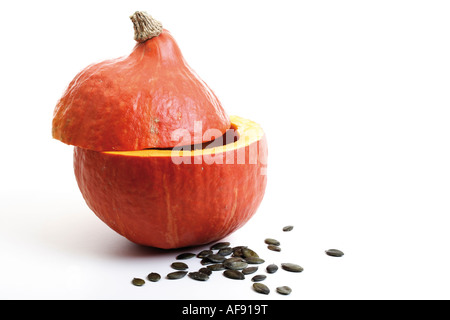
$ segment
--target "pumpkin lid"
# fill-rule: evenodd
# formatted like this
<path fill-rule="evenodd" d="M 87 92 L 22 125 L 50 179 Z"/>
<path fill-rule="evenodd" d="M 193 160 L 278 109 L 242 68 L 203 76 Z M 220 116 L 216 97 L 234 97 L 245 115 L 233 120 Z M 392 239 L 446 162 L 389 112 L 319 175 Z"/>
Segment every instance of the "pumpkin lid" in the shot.
<path fill-rule="evenodd" d="M 162 27 L 161 23 L 144 12 L 137 12 L 130 17 L 134 25 L 136 45 L 129 56 L 93 64 L 85 68 L 73 79 L 57 104 L 54 112 L 52 133 L 54 138 L 71 145 L 98 151 L 128 151 L 152 148 L 167 148 L 210 141 L 226 132 L 232 123 L 215 94 L 186 63 L 176 42 L 170 33 Z"/>

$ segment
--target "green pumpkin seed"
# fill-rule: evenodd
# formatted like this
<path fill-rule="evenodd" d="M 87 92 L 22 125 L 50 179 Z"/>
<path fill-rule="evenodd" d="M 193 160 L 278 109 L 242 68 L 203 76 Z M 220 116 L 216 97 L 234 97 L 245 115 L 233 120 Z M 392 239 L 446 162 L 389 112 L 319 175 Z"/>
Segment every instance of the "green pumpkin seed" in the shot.
<path fill-rule="evenodd" d="M 266 261 L 258 257 L 248 257 L 244 259 L 246 260 L 245 261 L 249 264 L 261 264 L 265 262 Z"/>
<path fill-rule="evenodd" d="M 258 267 L 248 267 L 241 270 L 241 272 L 245 275 L 246 275 L 254 273 L 258 270 Z"/>
<path fill-rule="evenodd" d="M 214 263 L 206 257 L 204 258 L 199 262 L 203 265 L 208 265 Z"/>
<path fill-rule="evenodd" d="M 211 254 L 206 257 L 206 259 L 207 259 L 212 262 L 215 263 L 220 263 L 224 262 L 226 258 L 224 256 L 217 254 Z"/>
<path fill-rule="evenodd" d="M 286 286 L 280 286 L 282 287 L 277 287 L 276 290 L 279 294 L 285 295 L 289 295 L 292 291 L 292 289 L 290 287 Z"/>
<path fill-rule="evenodd" d="M 211 250 L 202 250 L 201 252 L 197 254 L 197 257 L 200 258 L 204 258 L 213 253 L 213 251 Z"/>
<path fill-rule="evenodd" d="M 266 271 L 270 274 L 271 274 L 275 273 L 278 269 L 278 266 L 274 264 L 271 264 L 266 267 Z"/>
<path fill-rule="evenodd" d="M 152 282 L 156 282 L 160 280 L 161 278 L 160 274 L 152 272 L 153 273 L 148 274 L 147 279 Z"/>
<path fill-rule="evenodd" d="M 268 245 L 268 249 L 273 251 L 280 252 L 281 250 L 281 248 L 275 245 Z"/>
<path fill-rule="evenodd" d="M 238 246 L 233 248 L 233 252 L 232 256 L 235 257 L 243 257 L 244 255 L 242 250 L 245 248 L 248 248 L 245 246 Z"/>
<path fill-rule="evenodd" d="M 248 265 L 248 263 L 244 261 L 226 261 L 222 264 L 226 267 L 224 268 L 235 270 L 241 270 L 247 267 Z"/>
<path fill-rule="evenodd" d="M 266 238 L 265 241 L 265 243 L 269 245 L 280 246 L 280 242 L 278 240 L 270 238 Z"/>
<path fill-rule="evenodd" d="M 190 259 L 196 256 L 194 253 L 181 253 L 183 254 L 179 254 L 176 258 L 178 260 L 183 260 Z"/>
<path fill-rule="evenodd" d="M 244 258 L 253 257 L 259 257 L 259 255 L 254 251 L 253 250 L 246 247 L 244 248 L 242 248 L 242 255 Z"/>
<path fill-rule="evenodd" d="M 233 250 L 231 247 L 227 247 L 227 248 L 220 249 L 218 252 L 218 254 L 223 256 L 227 256 L 231 254 L 232 254 Z"/>
<path fill-rule="evenodd" d="M 291 225 L 283 227 L 283 231 L 285 232 L 292 231 L 294 227 Z"/>
<path fill-rule="evenodd" d="M 184 270 L 188 269 L 188 265 L 182 262 L 175 262 L 171 264 L 171 267 L 176 270 Z"/>
<path fill-rule="evenodd" d="M 241 257 L 229 257 L 231 258 L 227 258 L 224 262 L 224 263 L 227 262 L 236 262 L 240 261 L 241 262 L 245 262 L 245 259 Z"/>
<path fill-rule="evenodd" d="M 237 280 L 241 280 L 245 279 L 245 275 L 241 272 L 237 270 L 226 269 L 223 273 L 224 276 L 228 278 Z"/>
<path fill-rule="evenodd" d="M 224 270 L 225 268 L 224 264 L 222 263 L 218 263 L 216 264 L 212 264 L 207 266 L 207 270 L 208 269 L 212 271 L 217 271 Z"/>
<path fill-rule="evenodd" d="M 145 280 L 144 280 L 140 278 L 133 278 L 132 283 L 133 285 L 138 286 L 143 286 L 145 284 Z"/>
<path fill-rule="evenodd" d="M 199 272 L 207 274 L 208 276 L 212 274 L 212 270 L 210 268 L 204 267 L 200 269 L 199 268 Z"/>
<path fill-rule="evenodd" d="M 184 277 L 189 272 L 185 271 L 178 271 L 174 272 L 167 274 L 167 279 L 173 280 L 176 279 L 180 279 Z"/>
<path fill-rule="evenodd" d="M 254 283 L 252 286 L 255 291 L 262 294 L 269 294 L 270 292 L 269 288 L 264 284 L 262 283 Z"/>
<path fill-rule="evenodd" d="M 254 275 L 256 276 L 252 277 L 251 281 L 256 282 L 262 281 L 266 279 L 268 277 L 265 275 Z"/>
<path fill-rule="evenodd" d="M 187 275 L 191 278 L 198 281 L 207 281 L 209 278 L 210 277 L 206 274 L 201 272 L 191 272 Z"/>
<path fill-rule="evenodd" d="M 210 247 L 211 250 L 217 250 L 229 247 L 230 246 L 230 242 L 220 242 L 215 244 Z"/>
<path fill-rule="evenodd" d="M 325 251 L 327 255 L 334 257 L 340 257 L 344 256 L 344 253 L 341 251 L 337 249 L 330 249 L 326 251 Z"/>
<path fill-rule="evenodd" d="M 290 272 L 303 272 L 304 269 L 300 266 L 296 264 L 292 263 L 282 263 L 281 265 L 282 269 L 283 269 Z"/>

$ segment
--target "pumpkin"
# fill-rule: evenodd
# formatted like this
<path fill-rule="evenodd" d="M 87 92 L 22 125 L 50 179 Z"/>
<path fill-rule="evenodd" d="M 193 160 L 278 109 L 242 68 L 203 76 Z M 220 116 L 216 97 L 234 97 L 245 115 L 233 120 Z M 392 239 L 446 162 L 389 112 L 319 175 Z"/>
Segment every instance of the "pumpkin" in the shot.
<path fill-rule="evenodd" d="M 236 116 L 228 116 L 213 92 L 186 63 L 174 39 L 160 23 L 144 12 L 136 12 L 131 18 L 134 24 L 137 45 L 128 57 L 93 64 L 80 72 L 70 84 L 55 108 L 53 123 L 53 137 L 74 146 L 74 171 L 79 188 L 87 204 L 94 213 L 113 230 L 135 243 L 166 249 L 205 244 L 225 237 L 245 224 L 256 212 L 264 196 L 267 180 L 267 141 L 263 129 L 255 122 Z"/>
<path fill-rule="evenodd" d="M 88 205 L 99 218 L 115 231 L 133 242 L 143 245 L 167 249 L 204 244 L 223 238 L 244 225 L 254 214 L 262 201 L 266 185 L 267 142 L 263 130 L 254 122 L 232 115 L 231 122 L 238 138 L 236 142 L 195 150 L 155 150 L 99 152 L 76 147 L 74 154 L 74 165 L 76 178 L 82 194 Z"/>
<path fill-rule="evenodd" d="M 230 126 L 230 120 L 215 94 L 188 65 L 171 33 L 163 28 L 159 22 L 143 12 L 136 12 L 132 17 L 135 30 L 135 38 L 138 42 L 129 56 L 90 65 L 79 73 L 72 81 L 55 108 L 53 123 L 53 137 L 65 143 L 92 150 L 102 151 L 121 150 L 138 150 L 146 148 L 162 148 L 173 147 L 181 142 L 172 138 L 172 133 L 179 128 L 185 130 L 193 136 L 196 122 L 201 123 L 202 133 L 195 136 L 201 139 L 207 130 L 214 129 L 225 133 Z M 203 142 L 196 139 L 195 143 Z"/>

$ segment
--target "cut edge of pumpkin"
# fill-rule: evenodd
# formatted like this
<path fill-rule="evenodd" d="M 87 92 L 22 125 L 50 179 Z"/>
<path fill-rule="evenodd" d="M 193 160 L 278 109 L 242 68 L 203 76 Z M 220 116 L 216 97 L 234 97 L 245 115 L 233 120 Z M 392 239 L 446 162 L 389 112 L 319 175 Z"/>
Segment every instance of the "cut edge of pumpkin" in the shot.
<path fill-rule="evenodd" d="M 106 154 L 122 156 L 143 157 L 171 157 L 175 156 L 180 157 L 199 156 L 224 153 L 230 151 L 246 147 L 258 141 L 264 137 L 264 132 L 261 126 L 255 122 L 235 115 L 230 115 L 231 124 L 231 128 L 235 130 L 238 137 L 239 137 L 235 142 L 215 147 L 195 150 L 184 150 L 181 146 L 179 150 L 175 149 L 150 149 L 131 151 L 105 151 L 102 153 Z"/>

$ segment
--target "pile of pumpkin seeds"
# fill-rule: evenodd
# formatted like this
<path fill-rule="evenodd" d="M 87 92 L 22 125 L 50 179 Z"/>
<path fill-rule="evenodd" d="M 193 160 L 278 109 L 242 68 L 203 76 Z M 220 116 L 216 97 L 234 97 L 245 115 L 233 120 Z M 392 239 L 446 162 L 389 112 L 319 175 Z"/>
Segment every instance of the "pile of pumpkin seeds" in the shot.
<path fill-rule="evenodd" d="M 229 279 L 236 280 L 244 280 L 249 275 L 256 273 L 259 269 L 259 265 L 265 262 L 255 251 L 246 246 L 239 246 L 231 247 L 229 242 L 219 242 L 212 245 L 209 249 L 203 250 L 198 253 L 188 252 L 182 253 L 176 256 L 177 261 L 172 263 L 170 267 L 175 270 L 166 275 L 166 279 L 171 280 L 175 280 L 183 278 L 187 275 L 191 279 L 199 281 L 207 281 L 212 274 L 217 271 L 222 271 L 223 276 Z M 255 292 L 266 295 L 270 293 L 270 289 L 262 282 L 268 277 L 264 274 L 259 274 L 251 277 L 252 287 Z M 204 266 L 197 271 L 188 272 L 189 266 L 180 260 L 188 260 L 196 257 L 200 260 L 200 264 Z M 289 272 L 300 273 L 304 270 L 300 265 L 293 263 L 281 263 L 281 269 Z M 280 242 L 272 238 L 267 238 L 263 241 L 267 244 L 267 249 L 278 252 L 281 252 Z M 282 295 L 289 295 L 293 290 L 288 286 L 280 286 L 276 288 L 276 292 Z M 333 257 L 342 257 L 345 253 L 336 249 L 330 249 L 325 251 L 326 254 Z M 152 272 L 147 275 L 147 280 L 151 282 L 156 282 L 161 280 L 161 275 L 155 272 Z M 271 274 L 276 273 L 280 266 L 274 264 L 269 264 L 266 268 L 266 273 Z M 131 283 L 136 286 L 142 286 L 147 282 L 141 278 L 133 278 Z M 293 226 L 285 226 L 282 231 L 287 232 L 293 230 Z"/>

